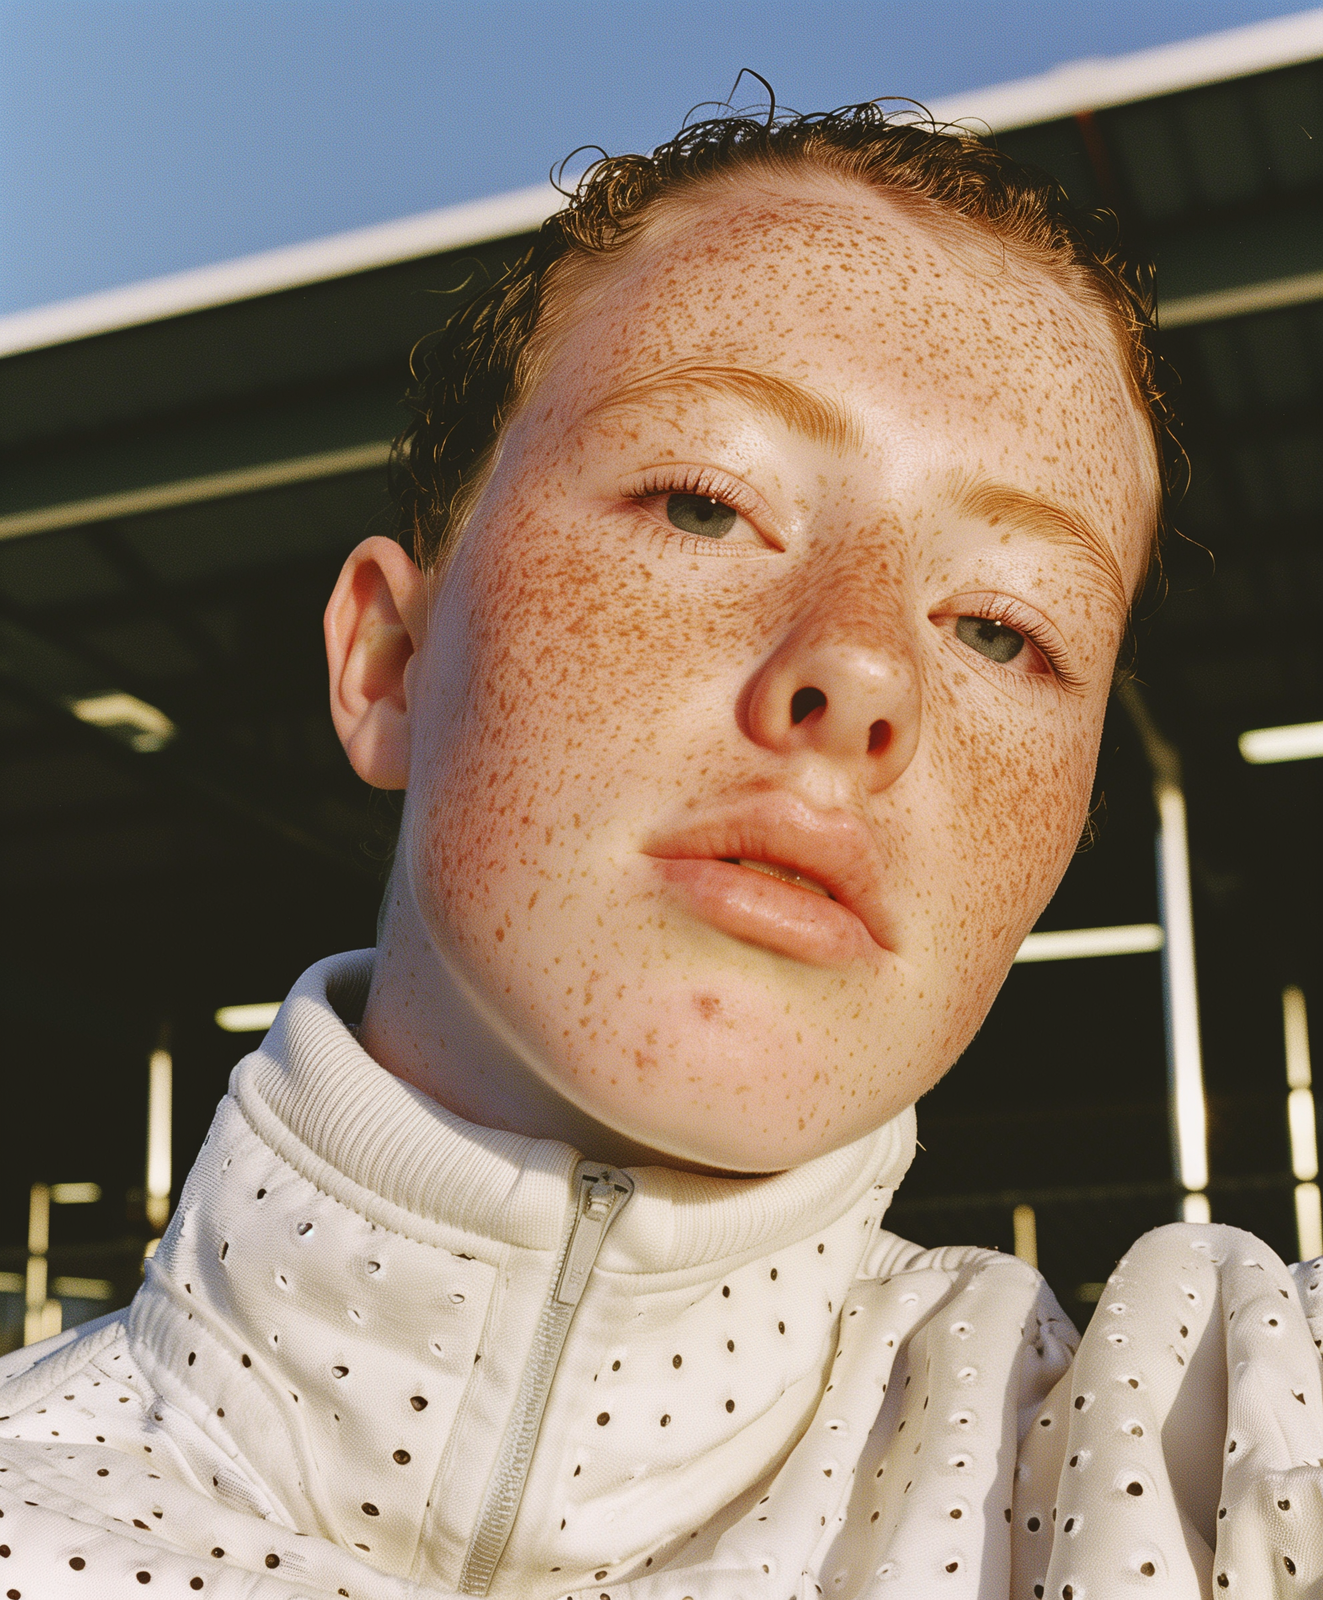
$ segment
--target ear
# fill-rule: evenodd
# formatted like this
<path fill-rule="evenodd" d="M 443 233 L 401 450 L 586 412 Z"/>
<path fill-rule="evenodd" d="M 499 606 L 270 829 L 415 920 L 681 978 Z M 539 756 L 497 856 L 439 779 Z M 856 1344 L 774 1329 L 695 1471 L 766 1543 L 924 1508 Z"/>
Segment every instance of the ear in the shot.
<path fill-rule="evenodd" d="M 330 679 L 331 712 L 336 731 L 356 773 L 375 788 L 402 789 L 407 785 L 409 766 L 409 711 L 406 689 L 406 667 L 425 636 L 427 615 L 426 583 L 423 575 L 398 544 L 379 535 L 362 541 L 347 559 L 325 612 L 324 627 Z"/>

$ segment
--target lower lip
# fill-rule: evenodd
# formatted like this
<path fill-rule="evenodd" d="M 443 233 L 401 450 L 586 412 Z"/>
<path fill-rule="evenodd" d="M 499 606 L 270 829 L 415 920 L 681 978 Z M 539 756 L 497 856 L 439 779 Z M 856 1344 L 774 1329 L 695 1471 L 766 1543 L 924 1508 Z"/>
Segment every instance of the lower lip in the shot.
<path fill-rule="evenodd" d="M 661 874 L 692 914 L 715 928 L 744 941 L 813 965 L 840 968 L 877 955 L 878 947 L 860 918 L 835 900 L 751 869 L 716 858 L 657 859 Z"/>

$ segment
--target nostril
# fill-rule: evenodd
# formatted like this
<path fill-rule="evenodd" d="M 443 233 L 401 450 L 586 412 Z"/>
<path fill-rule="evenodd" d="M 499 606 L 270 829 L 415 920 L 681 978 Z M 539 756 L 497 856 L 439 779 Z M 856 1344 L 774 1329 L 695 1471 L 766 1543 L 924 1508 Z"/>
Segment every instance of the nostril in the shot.
<path fill-rule="evenodd" d="M 873 722 L 869 728 L 868 753 L 881 753 L 887 749 L 892 739 L 892 729 L 890 724 L 885 720 L 880 719 Z"/>
<path fill-rule="evenodd" d="M 796 691 L 792 697 L 790 705 L 792 723 L 797 726 L 804 721 L 814 712 L 827 706 L 827 697 L 821 690 L 813 687 L 803 687 Z"/>

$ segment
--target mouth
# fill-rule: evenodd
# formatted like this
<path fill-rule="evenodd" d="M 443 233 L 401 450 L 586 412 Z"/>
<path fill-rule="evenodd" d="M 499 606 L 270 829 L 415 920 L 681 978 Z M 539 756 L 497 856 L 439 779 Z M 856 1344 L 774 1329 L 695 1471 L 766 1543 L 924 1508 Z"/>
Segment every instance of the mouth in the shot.
<path fill-rule="evenodd" d="M 859 818 L 843 810 L 823 811 L 787 792 L 766 791 L 720 807 L 646 843 L 645 853 L 654 858 L 663 881 L 691 915 L 734 938 L 813 965 L 838 968 L 864 961 L 872 964 L 889 945 L 879 855 L 870 831 Z"/>
<path fill-rule="evenodd" d="M 817 895 L 832 898 L 828 889 L 822 884 L 800 872 L 771 862 L 740 858 L 728 858 L 730 864 L 759 872 Z"/>

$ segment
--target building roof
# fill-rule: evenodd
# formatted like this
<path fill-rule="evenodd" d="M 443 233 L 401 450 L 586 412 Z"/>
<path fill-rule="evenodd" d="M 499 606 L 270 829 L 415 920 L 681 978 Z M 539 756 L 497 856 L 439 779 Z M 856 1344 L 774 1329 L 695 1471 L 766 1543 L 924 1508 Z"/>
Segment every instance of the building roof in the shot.
<path fill-rule="evenodd" d="M 428 212 L 26 310 L 0 317 L 0 357 L 58 344 L 424 258 L 531 231 L 562 204 L 562 195 L 549 183 Z"/>
<path fill-rule="evenodd" d="M 1119 56 L 1092 58 L 1064 63 L 1043 74 L 946 97 L 929 107 L 940 120 L 980 124 L 1000 133 L 1062 118 L 1087 110 L 1096 111 L 1167 96 L 1217 83 L 1227 83 L 1316 59 L 1323 54 L 1323 7 Z"/>
<path fill-rule="evenodd" d="M 530 231 L 562 204 L 561 192 L 548 183 L 120 287 L 0 317 L 0 357 L 450 251 Z M 1323 7 L 1126 55 L 1069 62 L 1036 76 L 944 97 L 928 106 L 937 120 L 984 126 L 998 133 L 1256 75 L 1323 56 Z"/>

